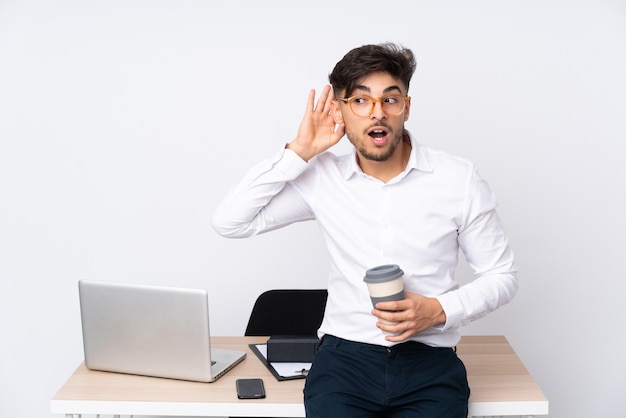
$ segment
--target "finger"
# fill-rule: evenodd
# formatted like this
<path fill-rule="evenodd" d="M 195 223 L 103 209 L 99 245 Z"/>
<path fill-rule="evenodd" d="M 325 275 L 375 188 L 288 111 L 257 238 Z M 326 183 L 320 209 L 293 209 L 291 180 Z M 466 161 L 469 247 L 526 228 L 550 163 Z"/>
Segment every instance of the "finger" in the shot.
<path fill-rule="evenodd" d="M 324 87 L 326 88 L 324 89 L 328 91 L 328 93 L 326 96 L 325 106 L 324 110 L 325 114 L 330 114 L 332 110 L 332 103 L 334 100 L 334 92 L 331 86 L 329 85 L 328 85 Z"/>
<path fill-rule="evenodd" d="M 387 301 L 383 302 L 378 302 L 376 305 L 376 309 L 383 311 L 398 311 L 403 310 L 403 306 L 399 305 L 397 301 Z"/>
<path fill-rule="evenodd" d="M 398 323 L 403 320 L 401 319 L 399 314 L 394 312 L 383 311 L 379 310 L 374 310 L 372 313 L 380 320 L 388 321 L 391 322 Z"/>
<path fill-rule="evenodd" d="M 404 329 L 401 323 L 397 323 L 394 325 L 390 324 L 386 324 L 382 322 L 377 323 L 378 328 L 382 330 L 386 334 L 386 339 L 389 341 L 393 341 L 395 342 L 402 341 L 410 337 L 413 333 L 409 331 L 411 330 Z"/>
<path fill-rule="evenodd" d="M 407 331 L 400 334 L 391 334 L 386 336 L 385 338 L 387 341 L 394 342 L 402 342 L 406 340 L 412 335 L 411 333 Z"/>
<path fill-rule="evenodd" d="M 312 112 L 314 111 L 315 101 L 315 97 L 316 91 L 313 89 L 311 89 L 308 96 L 307 101 L 306 111 L 308 112 Z"/>
<path fill-rule="evenodd" d="M 322 91 L 322 92 L 318 100 L 316 110 L 323 114 L 328 114 L 330 111 L 330 106 L 331 100 L 329 100 L 331 90 L 329 85 L 326 85 Z"/>
<path fill-rule="evenodd" d="M 334 100 L 335 96 L 334 95 L 334 89 L 332 88 L 333 87 L 329 85 L 327 86 L 329 90 L 329 99 L 330 101 Z"/>

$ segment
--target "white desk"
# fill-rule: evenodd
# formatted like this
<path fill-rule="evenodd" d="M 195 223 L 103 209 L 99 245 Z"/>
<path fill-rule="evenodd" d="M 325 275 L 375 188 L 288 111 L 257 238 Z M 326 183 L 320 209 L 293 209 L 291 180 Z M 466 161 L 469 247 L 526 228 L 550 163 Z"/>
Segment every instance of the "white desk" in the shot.
<path fill-rule="evenodd" d="M 213 337 L 212 344 L 217 347 L 245 350 L 249 353 L 245 360 L 214 383 L 201 383 L 92 371 L 81 364 L 51 400 L 51 413 L 64 414 L 68 418 L 85 414 L 190 416 L 305 417 L 302 392 L 304 379 L 278 382 L 250 350 L 248 344 L 265 342 L 267 337 Z M 464 336 L 456 350 L 466 366 L 471 393 L 469 404 L 469 416 L 531 416 L 548 414 L 548 401 L 517 356 L 512 348 L 503 336 Z M 238 400 L 235 390 L 235 379 L 251 377 L 263 378 L 266 388 L 267 398 L 258 400 Z"/>

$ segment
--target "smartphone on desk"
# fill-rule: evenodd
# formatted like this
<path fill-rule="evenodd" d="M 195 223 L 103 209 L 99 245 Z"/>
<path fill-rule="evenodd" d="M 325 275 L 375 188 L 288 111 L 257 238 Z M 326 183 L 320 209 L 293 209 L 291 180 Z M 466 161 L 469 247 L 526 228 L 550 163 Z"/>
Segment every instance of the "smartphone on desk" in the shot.
<path fill-rule="evenodd" d="M 259 378 L 249 378 L 247 379 L 236 379 L 236 385 L 237 395 L 239 399 L 260 399 L 266 397 L 263 380 Z"/>

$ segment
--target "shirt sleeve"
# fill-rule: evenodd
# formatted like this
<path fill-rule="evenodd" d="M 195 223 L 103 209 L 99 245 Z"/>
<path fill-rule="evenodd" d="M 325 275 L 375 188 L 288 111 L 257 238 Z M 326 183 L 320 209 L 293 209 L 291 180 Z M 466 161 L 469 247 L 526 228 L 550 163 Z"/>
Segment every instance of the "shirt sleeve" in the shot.
<path fill-rule="evenodd" d="M 288 149 L 283 149 L 272 158 L 262 162 L 251 169 L 237 185 L 232 188 L 224 199 L 217 207 L 212 218 L 212 225 L 216 232 L 225 237 L 236 238 L 250 237 L 255 235 L 285 226 L 294 222 L 313 219 L 313 213 L 294 187 L 289 186 L 289 182 L 295 179 L 309 167 L 308 163 L 303 160 L 295 153 Z"/>
<path fill-rule="evenodd" d="M 457 289 L 439 296 L 438 299 L 446 313 L 447 319 L 441 330 L 457 328 L 467 324 L 491 312 L 512 300 L 518 290 L 517 272 L 514 262 L 514 256 L 500 220 L 496 212 L 497 203 L 495 197 L 486 183 L 474 169 L 469 182 L 463 221 L 458 230 L 458 242 L 469 266 L 474 272 L 474 280 Z"/>

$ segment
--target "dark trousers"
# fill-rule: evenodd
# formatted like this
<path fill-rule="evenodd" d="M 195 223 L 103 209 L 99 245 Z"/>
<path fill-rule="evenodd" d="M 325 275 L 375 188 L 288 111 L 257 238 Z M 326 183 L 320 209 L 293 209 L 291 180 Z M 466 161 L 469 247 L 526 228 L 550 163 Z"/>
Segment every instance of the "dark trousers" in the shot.
<path fill-rule="evenodd" d="M 417 342 L 406 342 L 389 348 L 381 346 L 352 342 L 326 334 L 321 344 L 305 383 L 304 398 L 307 418 L 348 418 L 357 417 L 398 418 L 402 417 L 417 418 L 467 418 L 469 391 L 465 367 L 452 348 L 433 348 Z"/>

